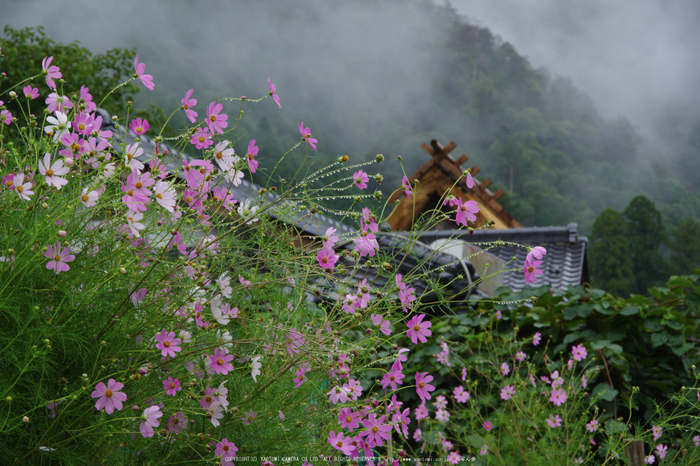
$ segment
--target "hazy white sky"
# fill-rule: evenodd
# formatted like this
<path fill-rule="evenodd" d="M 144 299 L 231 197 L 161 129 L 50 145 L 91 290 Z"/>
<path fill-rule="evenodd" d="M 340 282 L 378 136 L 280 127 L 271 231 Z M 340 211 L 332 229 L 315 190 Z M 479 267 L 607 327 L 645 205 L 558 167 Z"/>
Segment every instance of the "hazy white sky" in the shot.
<path fill-rule="evenodd" d="M 659 110 L 671 105 L 698 105 L 700 94 L 697 89 L 700 77 L 700 1 L 690 0 L 450 0 L 457 11 L 513 44 L 521 55 L 527 56 L 535 67 L 544 66 L 554 74 L 571 77 L 575 85 L 588 93 L 601 113 L 607 116 L 626 115 L 645 132 L 652 126 Z"/>

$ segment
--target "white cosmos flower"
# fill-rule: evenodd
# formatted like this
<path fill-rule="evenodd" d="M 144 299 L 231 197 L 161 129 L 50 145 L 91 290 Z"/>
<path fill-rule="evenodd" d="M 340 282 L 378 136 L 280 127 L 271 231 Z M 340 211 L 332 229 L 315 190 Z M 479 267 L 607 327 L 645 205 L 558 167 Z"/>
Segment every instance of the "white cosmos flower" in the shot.
<path fill-rule="evenodd" d="M 260 368 L 261 370 L 262 364 L 258 361 L 260 360 L 262 356 L 255 356 L 251 358 L 252 362 L 252 370 L 251 375 L 255 383 L 256 382 L 257 384 L 257 376 L 261 374 Z"/>
<path fill-rule="evenodd" d="M 69 122 L 66 114 L 57 111 L 55 114 L 57 116 L 50 116 L 46 119 L 50 125 L 45 127 L 44 130 L 47 134 L 53 134 L 53 141 L 56 142 L 65 134 L 67 134 L 71 128 L 71 122 Z"/>
<path fill-rule="evenodd" d="M 227 298 L 231 298 L 232 289 L 230 286 L 230 278 L 228 277 L 228 273 L 224 272 L 216 282 L 220 289 L 223 296 Z"/>
<path fill-rule="evenodd" d="M 212 299 L 210 303 L 213 316 L 218 323 L 222 325 L 227 325 L 230 321 L 228 314 L 225 309 L 222 309 L 221 297 L 222 296 L 218 295 Z"/>

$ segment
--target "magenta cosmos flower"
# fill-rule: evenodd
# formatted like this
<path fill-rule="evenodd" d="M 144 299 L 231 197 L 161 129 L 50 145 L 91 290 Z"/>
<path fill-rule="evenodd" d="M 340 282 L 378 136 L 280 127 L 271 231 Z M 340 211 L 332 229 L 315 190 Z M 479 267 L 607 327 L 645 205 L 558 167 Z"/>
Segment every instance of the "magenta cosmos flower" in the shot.
<path fill-rule="evenodd" d="M 160 333 L 155 335 L 155 339 L 159 342 L 156 344 L 156 348 L 161 350 L 163 357 L 169 356 L 171 357 L 175 357 L 177 352 L 181 351 L 179 344 L 183 341 L 179 338 L 176 338 L 174 330 L 168 333 L 163 328 Z"/>
<path fill-rule="evenodd" d="M 363 170 L 359 170 L 353 174 L 353 181 L 356 186 L 360 189 L 364 189 L 368 187 L 366 183 L 370 180 L 368 176 Z"/>
<path fill-rule="evenodd" d="M 188 119 L 193 123 L 195 123 L 198 113 L 190 108 L 198 104 L 196 99 L 190 99 L 194 89 L 190 89 L 186 94 L 184 98 L 181 100 L 182 104 L 182 108 L 183 108 Z"/>
<path fill-rule="evenodd" d="M 258 166 L 258 161 L 253 158 L 258 154 L 259 148 L 255 146 L 257 140 L 253 139 L 249 142 L 246 157 L 249 168 L 252 173 L 255 173 Z"/>
<path fill-rule="evenodd" d="M 223 108 L 223 104 L 218 104 L 214 101 L 208 106 L 206 113 L 206 122 L 210 129 L 212 133 L 216 133 L 223 134 L 223 129 L 227 127 L 228 125 L 227 121 L 228 115 L 220 113 Z"/>
<path fill-rule="evenodd" d="M 352 437 L 344 437 L 344 433 L 340 432 L 336 435 L 335 431 L 331 431 L 328 440 L 331 445 L 336 449 L 342 452 L 346 456 L 350 454 L 356 447 L 352 443 Z"/>
<path fill-rule="evenodd" d="M 425 317 L 425 314 L 420 314 L 413 317 L 408 323 L 408 328 L 407 335 L 411 340 L 416 345 L 419 339 L 422 343 L 426 343 L 427 341 L 426 337 L 432 335 L 432 333 L 429 329 L 432 325 L 430 321 L 422 322 Z"/>
<path fill-rule="evenodd" d="M 109 379 L 107 386 L 102 382 L 98 383 L 95 390 L 91 394 L 91 398 L 98 398 L 95 407 L 98 411 L 104 408 L 107 414 L 112 414 L 115 409 L 121 410 L 123 406 L 122 403 L 127 400 L 127 395 L 119 391 L 125 386 L 121 383 L 117 382 L 113 379 Z"/>
<path fill-rule="evenodd" d="M 532 283 L 537 283 L 536 275 L 544 274 L 542 270 L 538 268 L 541 265 L 542 261 L 533 261 L 529 263 L 526 263 L 523 270 L 525 278 L 527 284 Z"/>
<path fill-rule="evenodd" d="M 46 257 L 52 259 L 47 263 L 46 268 L 50 270 L 54 270 L 56 274 L 70 270 L 70 268 L 67 263 L 74 260 L 75 256 L 71 254 L 71 246 L 66 246 L 63 250 L 59 241 L 52 246 L 48 246 L 47 251 L 43 253 Z"/>
<path fill-rule="evenodd" d="M 461 198 L 458 198 L 456 202 L 457 206 L 456 223 L 467 227 L 467 221 L 475 222 L 477 218 L 475 214 L 479 212 L 478 204 L 474 201 L 467 201 L 463 203 Z"/>
<path fill-rule="evenodd" d="M 278 106 L 280 108 L 281 108 L 280 99 L 278 95 L 277 94 L 275 86 L 270 82 L 270 78 L 268 78 L 269 95 L 272 95 L 275 102 Z"/>
<path fill-rule="evenodd" d="M 26 98 L 29 99 L 33 100 L 39 97 L 39 92 L 38 88 L 28 85 L 23 88 L 23 92 Z"/>
<path fill-rule="evenodd" d="M 585 360 L 587 356 L 587 352 L 584 346 L 579 344 L 579 345 L 572 347 L 572 354 L 574 359 L 579 362 Z"/>
<path fill-rule="evenodd" d="M 416 384 L 416 390 L 419 397 L 424 401 L 431 398 L 430 392 L 434 391 L 435 387 L 428 383 L 433 380 L 433 376 L 430 375 L 426 372 L 420 373 L 416 372 L 415 376 Z"/>
<path fill-rule="evenodd" d="M 150 126 L 146 119 L 137 118 L 134 120 L 132 120 L 129 127 L 131 131 L 138 135 L 145 134 L 149 130 Z"/>
<path fill-rule="evenodd" d="M 567 394 L 565 390 L 561 389 L 554 389 L 550 397 L 550 401 L 556 405 L 556 406 L 560 406 L 565 403 L 567 398 Z"/>
<path fill-rule="evenodd" d="M 308 127 L 304 127 L 304 126 L 303 122 L 299 124 L 299 130 L 304 140 L 309 143 L 309 144 L 313 149 L 313 150 L 317 151 L 316 143 L 318 142 L 317 140 L 311 137 L 310 129 Z"/>
<path fill-rule="evenodd" d="M 226 349 L 221 350 L 216 347 L 214 355 L 210 356 L 212 368 L 216 371 L 217 374 L 221 374 L 226 375 L 233 369 L 233 365 L 229 362 L 233 360 L 233 355 L 226 355 Z"/>
<path fill-rule="evenodd" d="M 238 449 L 233 442 L 229 442 L 226 437 L 221 442 L 217 443 L 215 452 L 214 452 L 216 456 L 220 455 L 226 459 L 231 460 L 229 459 L 235 458 Z"/>
<path fill-rule="evenodd" d="M 324 248 L 319 251 L 317 255 L 317 261 L 323 268 L 328 269 L 332 269 L 338 260 L 340 256 L 334 254 L 334 249 Z"/>
<path fill-rule="evenodd" d="M 46 77 L 46 82 L 48 87 L 55 90 L 56 88 L 55 82 L 52 80 L 62 78 L 62 74 L 61 74 L 58 66 L 50 66 L 51 63 L 54 57 L 53 56 L 49 57 L 45 57 L 42 61 L 42 72 Z"/>
<path fill-rule="evenodd" d="M 154 436 L 154 427 L 158 427 L 159 423 L 158 419 L 164 415 L 160 410 L 160 406 L 154 405 L 145 409 L 142 416 L 142 420 L 139 428 L 142 436 L 146 438 Z"/>
<path fill-rule="evenodd" d="M 392 426 L 388 424 L 384 424 L 385 416 L 383 415 L 377 418 L 375 413 L 370 413 L 368 418 L 362 421 L 363 426 L 368 430 L 363 431 L 360 435 L 367 438 L 367 443 L 373 443 L 377 446 L 383 446 L 383 440 L 389 440 L 391 435 Z"/>
<path fill-rule="evenodd" d="M 172 377 L 168 377 L 168 379 L 163 381 L 163 389 L 167 391 L 167 395 L 175 396 L 179 390 L 181 392 L 181 384 L 177 378 L 173 379 Z"/>
<path fill-rule="evenodd" d="M 506 385 L 508 386 L 503 387 L 501 391 L 500 395 L 503 400 L 509 400 L 515 392 L 515 388 L 511 385 Z"/>
<path fill-rule="evenodd" d="M 138 63 L 138 53 L 135 58 L 134 64 L 135 70 L 135 77 L 138 77 L 147 89 L 152 90 L 154 89 L 153 76 L 144 74 L 145 70 L 145 63 Z"/>

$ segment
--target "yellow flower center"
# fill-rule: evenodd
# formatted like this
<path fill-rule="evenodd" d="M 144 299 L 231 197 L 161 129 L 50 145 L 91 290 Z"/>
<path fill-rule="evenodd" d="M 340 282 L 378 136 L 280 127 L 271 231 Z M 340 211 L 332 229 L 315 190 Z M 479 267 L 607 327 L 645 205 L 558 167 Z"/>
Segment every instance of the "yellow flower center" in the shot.
<path fill-rule="evenodd" d="M 337 446 L 342 448 L 343 446 L 343 445 L 342 441 L 338 441 L 337 444 Z"/>
<path fill-rule="evenodd" d="M 205 142 L 206 138 L 205 140 L 205 137 L 201 136 L 199 138 L 199 142 L 201 143 Z"/>
<path fill-rule="evenodd" d="M 165 341 L 163 344 L 163 346 L 167 348 L 168 347 L 170 346 L 170 342 L 169 341 Z"/>
<path fill-rule="evenodd" d="M 529 265 L 528 270 L 529 273 L 533 273 L 534 269 L 534 267 L 530 266 Z"/>
<path fill-rule="evenodd" d="M 328 263 L 328 260 L 325 256 L 324 258 L 323 256 L 322 261 L 324 264 Z"/>
<path fill-rule="evenodd" d="M 170 383 L 170 388 L 173 389 L 176 387 L 176 384 L 173 382 Z"/>
<path fill-rule="evenodd" d="M 210 121 L 213 122 L 217 121 L 216 120 L 216 116 L 215 115 L 211 115 L 210 117 Z"/>
<path fill-rule="evenodd" d="M 219 365 L 223 365 L 224 362 L 223 361 L 220 357 L 218 360 L 217 358 L 217 364 Z"/>
<path fill-rule="evenodd" d="M 212 402 L 212 398 L 211 396 L 207 396 L 205 399 L 207 403 L 211 403 Z"/>
<path fill-rule="evenodd" d="M 215 155 L 217 159 L 222 159 L 223 156 L 221 152 L 217 152 Z"/>
<path fill-rule="evenodd" d="M 55 261 L 59 261 L 61 260 L 61 256 L 57 254 L 54 258 Z"/>
<path fill-rule="evenodd" d="M 105 393 L 105 396 L 109 398 L 110 397 L 114 394 L 113 393 L 111 390 L 107 390 Z"/>
<path fill-rule="evenodd" d="M 16 188 L 19 193 L 22 193 L 23 191 L 23 187 L 21 186 L 17 186 Z"/>
<path fill-rule="evenodd" d="M 143 187 L 143 186 L 142 182 L 138 181 L 140 182 L 137 182 L 135 186 L 136 186 L 137 189 L 139 189 Z"/>
<path fill-rule="evenodd" d="M 163 199 L 162 195 L 159 193 L 157 193 L 156 196 L 158 199 Z"/>
<path fill-rule="evenodd" d="M 143 131 L 143 128 L 139 126 L 139 127 L 136 128 L 136 132 L 139 133 Z"/>
<path fill-rule="evenodd" d="M 81 130 L 81 131 L 85 129 L 85 125 L 82 123 L 81 122 L 78 126 L 79 130 Z"/>
<path fill-rule="evenodd" d="M 420 388 L 424 388 L 425 386 L 426 385 L 422 382 L 420 382 L 419 385 Z"/>
<path fill-rule="evenodd" d="M 374 433 L 378 432 L 379 429 L 375 426 L 372 428 L 372 432 Z"/>
<path fill-rule="evenodd" d="M 350 422 L 352 421 L 352 417 L 351 416 L 347 416 L 346 418 L 346 422 Z"/>
<path fill-rule="evenodd" d="M 79 198 L 83 200 L 83 202 L 87 202 L 88 200 L 89 199 L 87 194 L 84 194 Z"/>
<path fill-rule="evenodd" d="M 53 170 L 49 169 L 46 170 L 46 175 L 49 176 L 53 176 L 54 173 Z"/>

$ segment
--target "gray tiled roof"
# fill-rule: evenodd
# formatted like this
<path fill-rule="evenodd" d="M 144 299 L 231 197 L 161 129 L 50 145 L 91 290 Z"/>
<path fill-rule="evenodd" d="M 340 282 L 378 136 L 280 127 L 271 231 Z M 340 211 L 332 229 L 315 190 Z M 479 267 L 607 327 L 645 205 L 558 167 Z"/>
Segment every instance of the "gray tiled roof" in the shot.
<path fill-rule="evenodd" d="M 578 235 L 576 223 L 571 223 L 564 227 L 540 227 L 505 229 L 489 229 L 475 230 L 471 235 L 468 230 L 428 231 L 421 235 L 421 239 L 427 243 L 431 243 L 437 240 L 449 238 L 462 240 L 482 248 L 497 241 L 521 244 L 525 246 L 544 246 L 548 253 L 544 256 L 540 267 L 544 273 L 537 276 L 537 284 L 526 284 L 522 270 L 527 253 L 526 248 L 508 244 L 488 249 L 488 252 L 508 263 L 514 256 L 517 260 L 507 265 L 505 269 L 519 269 L 515 271 L 502 272 L 502 285 L 510 288 L 514 291 L 519 291 L 527 287 L 537 287 L 547 283 L 560 290 L 572 285 L 578 285 L 589 281 L 586 256 L 587 238 Z"/>
<path fill-rule="evenodd" d="M 297 209 L 289 216 L 280 209 L 271 211 L 271 216 L 295 225 L 299 230 L 308 235 L 319 236 L 323 235 L 330 226 L 337 230 L 336 235 L 349 234 L 354 231 L 351 227 L 320 213 L 311 214 L 308 209 Z M 224 179 L 220 172 L 211 186 L 225 186 L 233 195 L 234 199 L 241 203 L 248 201 L 263 200 L 259 194 L 262 187 L 254 184 L 247 180 L 243 180 L 239 186 L 235 186 Z M 134 133 L 122 126 L 116 129 L 110 115 L 102 109 L 96 110 L 103 118 L 103 130 L 113 130 L 115 143 L 120 144 L 124 141 L 127 145 L 135 143 L 137 137 Z M 181 170 L 183 160 L 194 160 L 183 151 L 176 151 L 167 144 L 159 143 L 160 152 L 169 151 L 167 170 L 172 172 Z M 155 143 L 153 139 L 144 135 L 139 135 L 140 147 L 145 152 L 137 158 L 142 162 L 146 162 L 152 158 L 155 151 Z M 273 203 L 280 196 L 267 191 L 264 201 Z M 184 175 L 180 171 L 178 178 L 184 179 Z M 283 201 L 284 205 L 289 206 L 289 202 Z"/>

